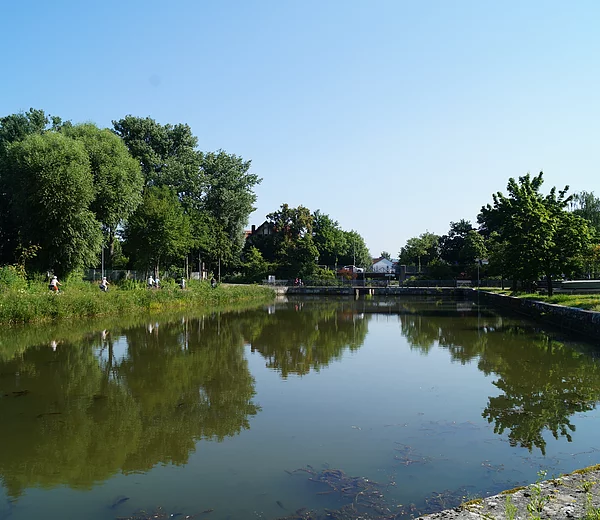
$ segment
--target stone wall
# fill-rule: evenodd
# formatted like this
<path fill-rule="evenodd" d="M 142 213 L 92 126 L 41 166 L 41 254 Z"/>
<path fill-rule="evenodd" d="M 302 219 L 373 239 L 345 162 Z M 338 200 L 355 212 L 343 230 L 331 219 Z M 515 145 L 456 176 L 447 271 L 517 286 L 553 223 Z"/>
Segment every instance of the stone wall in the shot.
<path fill-rule="evenodd" d="M 465 290 L 465 294 L 469 297 L 475 299 L 478 294 L 480 302 L 510 309 L 519 313 L 564 329 L 586 335 L 600 342 L 600 312 L 589 311 L 577 308 L 552 304 L 482 291 Z"/>

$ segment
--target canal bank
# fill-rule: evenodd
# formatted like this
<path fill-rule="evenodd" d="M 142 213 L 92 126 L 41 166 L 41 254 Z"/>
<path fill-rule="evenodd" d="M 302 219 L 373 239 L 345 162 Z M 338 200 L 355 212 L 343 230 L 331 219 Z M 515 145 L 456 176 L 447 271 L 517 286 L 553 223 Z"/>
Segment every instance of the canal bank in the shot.
<path fill-rule="evenodd" d="M 420 519 L 435 520 L 483 520 L 550 519 L 554 520 L 571 519 L 595 520 L 600 518 L 600 465 L 596 465 L 572 473 L 501 493 L 484 499 L 475 499 L 464 503 L 459 507 L 420 517 Z"/>
<path fill-rule="evenodd" d="M 502 307 L 559 328 L 581 334 L 598 341 L 600 337 L 600 312 L 590 311 L 578 308 L 548 303 L 489 292 L 469 289 L 462 289 L 465 297 L 476 299 L 481 303 Z"/>

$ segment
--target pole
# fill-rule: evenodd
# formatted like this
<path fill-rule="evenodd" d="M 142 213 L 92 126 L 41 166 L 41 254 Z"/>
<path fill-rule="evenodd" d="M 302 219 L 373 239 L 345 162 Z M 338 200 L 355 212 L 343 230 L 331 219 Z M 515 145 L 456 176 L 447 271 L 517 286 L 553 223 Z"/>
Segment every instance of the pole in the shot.
<path fill-rule="evenodd" d="M 101 277 L 103 280 L 104 276 L 104 243 L 102 243 L 101 263 Z"/>

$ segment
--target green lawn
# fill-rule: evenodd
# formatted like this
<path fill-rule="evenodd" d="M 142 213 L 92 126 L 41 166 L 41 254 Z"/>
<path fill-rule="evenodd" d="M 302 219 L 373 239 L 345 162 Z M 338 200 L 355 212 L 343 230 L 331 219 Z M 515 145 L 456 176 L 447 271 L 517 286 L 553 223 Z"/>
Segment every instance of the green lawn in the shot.
<path fill-rule="evenodd" d="M 507 289 L 503 290 L 496 288 L 481 288 L 483 290 L 499 294 L 503 294 L 520 298 L 540 301 L 548 303 L 594 311 L 600 311 L 600 294 L 556 294 L 549 298 L 546 294 L 513 292 Z"/>

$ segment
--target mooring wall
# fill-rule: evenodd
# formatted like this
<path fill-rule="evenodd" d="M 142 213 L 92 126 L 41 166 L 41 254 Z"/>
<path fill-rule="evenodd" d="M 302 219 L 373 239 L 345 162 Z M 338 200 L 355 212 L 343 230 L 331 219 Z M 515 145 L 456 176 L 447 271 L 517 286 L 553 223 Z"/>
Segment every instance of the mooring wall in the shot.
<path fill-rule="evenodd" d="M 479 297 L 479 302 L 509 309 L 513 311 L 567 330 L 573 331 L 590 337 L 600 342 L 600 312 L 589 311 L 577 308 L 552 304 L 482 291 L 471 290 L 465 289 L 465 295 L 473 299 Z"/>

